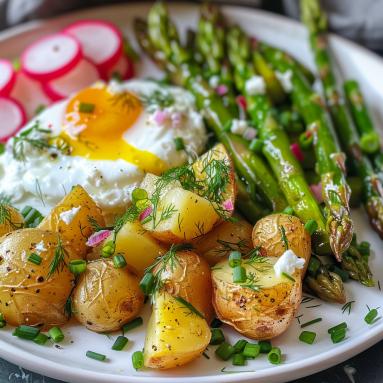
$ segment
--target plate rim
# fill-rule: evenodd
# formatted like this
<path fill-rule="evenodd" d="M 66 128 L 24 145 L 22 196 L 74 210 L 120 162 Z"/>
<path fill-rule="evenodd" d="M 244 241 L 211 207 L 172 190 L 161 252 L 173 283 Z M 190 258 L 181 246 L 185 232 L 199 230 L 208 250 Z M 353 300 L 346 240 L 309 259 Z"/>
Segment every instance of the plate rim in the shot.
<path fill-rule="evenodd" d="M 343 362 L 377 343 L 383 339 L 383 322 L 377 324 L 366 332 L 361 334 L 354 340 L 350 339 L 337 347 L 302 360 L 284 364 L 258 371 L 241 372 L 229 374 L 205 375 L 186 377 L 124 375 L 108 373 L 97 372 L 77 367 L 68 368 L 57 361 L 51 361 L 25 351 L 21 348 L 0 339 L 0 357 L 10 362 L 39 374 L 53 378 L 75 382 L 86 382 L 103 383 L 112 381 L 118 383 L 141 383 L 157 381 L 161 383 L 177 382 L 190 383 L 195 383 L 200 381 L 225 383 L 234 382 L 250 382 L 253 378 L 260 379 L 267 379 L 268 383 L 278 382 L 295 379 L 310 375 Z M 91 11 L 100 13 L 100 19 L 103 10 L 116 10 L 126 8 L 132 8 L 149 4 L 135 1 L 125 4 L 115 4 L 103 6 L 92 7 L 75 11 L 71 11 L 55 17 L 30 21 L 10 28 L 4 31 L 0 31 L 0 43 L 23 33 L 43 27 L 49 24 L 53 25 L 58 21 L 84 16 Z M 254 14 L 271 21 L 291 26 L 291 28 L 304 30 L 304 26 L 297 20 L 252 7 L 222 4 L 222 9 L 228 12 L 232 10 Z M 354 50 L 383 66 L 383 59 L 375 53 L 352 41 L 337 35 L 330 34 L 330 41 L 344 46 L 349 50 Z M 169 6 L 197 8 L 199 5 L 177 1 Z"/>

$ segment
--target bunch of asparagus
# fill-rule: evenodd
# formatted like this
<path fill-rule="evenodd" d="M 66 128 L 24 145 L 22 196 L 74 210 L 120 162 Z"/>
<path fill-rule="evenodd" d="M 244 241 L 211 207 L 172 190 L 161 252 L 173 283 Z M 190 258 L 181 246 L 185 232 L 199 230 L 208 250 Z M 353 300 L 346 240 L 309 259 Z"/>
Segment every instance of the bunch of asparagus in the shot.
<path fill-rule="evenodd" d="M 315 254 L 333 254 L 340 265 L 325 266 L 320 257 L 313 257 L 305 283 L 306 289 L 328 301 L 345 302 L 345 295 L 342 279 L 346 275 L 367 285 L 373 285 L 371 273 L 368 267 L 368 257 L 361 253 L 355 240 L 349 206 L 350 192 L 345 173 L 345 156 L 340 150 L 332 123 L 332 118 L 338 130 L 338 123 L 331 112 L 331 119 L 319 95 L 315 94 L 312 89 L 313 75 L 300 63 L 284 52 L 250 38 L 237 26 L 228 26 L 219 9 L 210 5 L 203 6 L 197 32 L 190 33 L 187 46 L 182 45 L 176 28 L 170 18 L 166 8 L 162 3 L 156 3 L 151 9 L 146 20 L 135 20 L 135 30 L 137 39 L 141 47 L 158 66 L 167 72 L 172 83 L 185 87 L 195 96 L 197 106 L 203 114 L 210 129 L 214 132 L 216 139 L 226 146 L 234 162 L 239 190 L 238 207 L 249 220 L 253 222 L 272 211 L 279 212 L 286 210 L 293 212 L 304 222 L 316 221 L 316 230 L 313 240 Z M 291 116 L 298 116 L 292 123 L 298 130 L 306 125 L 305 137 L 312 137 L 313 147 L 307 149 L 315 158 L 314 162 L 320 179 L 324 206 L 319 204 L 307 182 L 307 174 L 289 146 L 298 138 L 294 129 L 289 129 Z M 376 196 L 366 189 L 367 182 L 371 185 L 371 177 L 361 171 L 357 173 L 364 188 L 364 203 L 372 221 L 381 220 L 377 210 L 378 202 L 371 203 Z M 232 126 L 239 117 L 250 120 L 257 133 L 257 138 L 250 140 L 232 132 Z M 279 78 L 284 74 L 290 77 L 292 87 L 291 93 L 283 87 Z M 255 92 L 247 84 L 255 80 L 264 82 L 264 91 Z M 239 106 L 234 101 L 240 99 Z M 344 149 L 349 154 L 348 146 Z"/>

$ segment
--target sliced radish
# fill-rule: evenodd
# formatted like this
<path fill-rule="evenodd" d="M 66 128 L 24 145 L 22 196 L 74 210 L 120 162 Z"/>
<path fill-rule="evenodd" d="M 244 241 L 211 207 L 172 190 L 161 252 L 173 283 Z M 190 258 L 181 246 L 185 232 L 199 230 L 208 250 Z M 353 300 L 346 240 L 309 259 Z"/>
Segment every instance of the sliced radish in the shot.
<path fill-rule="evenodd" d="M 133 63 L 128 57 L 124 56 L 122 56 L 115 66 L 114 66 L 108 71 L 108 75 L 107 78 L 103 78 L 104 80 L 108 80 L 112 78 L 114 74 L 118 73 L 123 81 L 124 80 L 125 80 L 133 77 L 134 71 Z"/>
<path fill-rule="evenodd" d="M 0 122 L 1 120 L 0 129 L 0 142 L 4 143 L 21 129 L 26 122 L 26 117 L 24 109 L 18 101 L 8 97 L 0 97 Z"/>
<path fill-rule="evenodd" d="M 27 118 L 31 118 L 35 115 L 38 108 L 42 106 L 47 106 L 51 104 L 52 100 L 48 98 L 43 89 L 41 83 L 37 81 L 32 79 L 22 72 L 18 72 L 16 76 L 16 80 L 15 85 L 11 93 L 11 96 L 22 104 L 26 112 Z"/>
<path fill-rule="evenodd" d="M 80 43 L 82 47 L 84 56 L 94 64 L 95 64 L 102 77 L 107 77 L 108 72 L 113 66 L 117 64 L 123 53 L 123 40 L 121 32 L 112 24 L 108 22 L 99 20 L 82 20 L 71 25 L 64 29 L 64 32 L 76 38 Z"/>
<path fill-rule="evenodd" d="M 1 59 L 0 60 L 0 96 L 8 96 L 11 91 L 14 85 L 16 77 L 16 74 L 11 62 L 7 60 Z"/>
<path fill-rule="evenodd" d="M 99 80 L 99 74 L 95 66 L 87 60 L 83 58 L 75 68 L 65 75 L 48 83 L 44 83 L 43 86 L 45 92 L 52 100 L 57 101 L 67 97 L 76 92 L 90 85 Z"/>
<path fill-rule="evenodd" d="M 82 57 L 81 47 L 78 41 L 73 37 L 63 33 L 56 33 L 45 37 L 38 40 L 27 48 L 23 53 L 21 57 L 21 65 L 24 72 L 31 77 L 41 81 L 48 81 L 62 76 L 75 67 Z"/>

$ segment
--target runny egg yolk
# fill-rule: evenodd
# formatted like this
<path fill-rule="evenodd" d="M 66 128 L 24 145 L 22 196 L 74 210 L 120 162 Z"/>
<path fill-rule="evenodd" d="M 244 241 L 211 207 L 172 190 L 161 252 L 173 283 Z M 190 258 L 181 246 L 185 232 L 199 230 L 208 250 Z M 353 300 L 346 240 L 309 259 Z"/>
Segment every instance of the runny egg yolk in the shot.
<path fill-rule="evenodd" d="M 66 109 L 64 128 L 61 135 L 72 148 L 71 154 L 95 160 L 112 160 L 123 159 L 135 165 L 144 171 L 159 174 L 166 169 L 165 163 L 155 155 L 147 151 L 136 148 L 124 139 L 124 133 L 135 124 L 142 112 L 142 105 L 138 97 L 129 92 L 112 93 L 105 87 L 95 87 L 84 89 L 75 95 L 69 102 Z"/>

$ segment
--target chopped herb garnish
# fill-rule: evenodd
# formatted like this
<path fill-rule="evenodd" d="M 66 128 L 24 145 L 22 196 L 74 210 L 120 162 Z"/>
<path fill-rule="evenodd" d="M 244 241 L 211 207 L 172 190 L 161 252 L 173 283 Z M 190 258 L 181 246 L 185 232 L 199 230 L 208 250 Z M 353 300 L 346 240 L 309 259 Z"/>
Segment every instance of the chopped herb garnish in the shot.
<path fill-rule="evenodd" d="M 314 220 L 311 219 L 307 221 L 304 226 L 305 230 L 311 235 L 317 230 L 318 226 L 317 222 Z"/>
<path fill-rule="evenodd" d="M 371 308 L 367 314 L 364 319 L 366 323 L 370 325 L 376 322 L 376 321 L 381 318 L 377 318 L 378 316 L 378 312 L 376 308 L 372 309 Z"/>
<path fill-rule="evenodd" d="M 205 319 L 204 315 L 198 310 L 190 303 L 183 298 L 179 296 L 174 297 L 174 299 L 175 299 L 184 306 L 188 309 L 190 310 L 190 312 L 200 317 L 201 318 Z"/>
<path fill-rule="evenodd" d="M 352 304 L 356 302 L 354 301 L 350 301 L 346 303 L 346 304 L 342 306 L 342 311 L 343 315 L 346 311 L 348 311 L 348 315 L 350 315 L 352 307 Z"/>
<path fill-rule="evenodd" d="M 73 260 L 69 262 L 69 268 L 72 273 L 76 275 L 78 275 L 86 271 L 87 265 L 86 261 L 81 259 L 77 260 Z"/>
<path fill-rule="evenodd" d="M 142 325 L 143 324 L 143 320 L 142 317 L 138 317 L 125 324 L 122 328 L 123 335 L 127 332 Z"/>
<path fill-rule="evenodd" d="M 342 329 L 346 330 L 347 328 L 347 323 L 345 322 L 343 322 L 335 326 L 330 328 L 329 330 L 328 328 L 328 333 L 331 334 L 332 332 L 336 332 Z"/>
<path fill-rule="evenodd" d="M 36 337 L 40 332 L 39 328 L 31 326 L 25 325 L 20 325 L 19 327 L 15 328 L 15 329 L 12 335 L 18 337 L 22 339 L 30 340 L 34 340 Z"/>
<path fill-rule="evenodd" d="M 219 328 L 212 328 L 211 331 L 211 336 L 210 345 L 218 345 L 224 342 L 225 341 L 225 337 L 222 330 Z"/>
<path fill-rule="evenodd" d="M 179 151 L 185 150 L 185 145 L 183 140 L 182 137 L 176 137 L 175 139 L 174 137 L 174 142 L 176 150 Z"/>
<path fill-rule="evenodd" d="M 132 355 L 132 361 L 133 367 L 137 370 L 143 368 L 144 364 L 144 356 L 142 351 L 135 351 Z"/>
<path fill-rule="evenodd" d="M 268 354 L 268 359 L 270 363 L 275 364 L 280 364 L 282 360 L 282 357 L 280 348 L 276 347 L 273 347 Z"/>
<path fill-rule="evenodd" d="M 28 261 L 35 264 L 36 265 L 40 265 L 42 261 L 42 257 L 39 255 L 35 253 L 31 253 L 28 257 Z"/>
<path fill-rule="evenodd" d="M 148 108 L 162 108 L 160 109 L 173 105 L 175 101 L 173 96 L 170 92 L 162 90 L 155 90 L 155 91 L 148 95 L 143 95 L 145 94 L 140 95 L 140 101 Z"/>
<path fill-rule="evenodd" d="M 55 343 L 59 343 L 64 340 L 64 335 L 62 331 L 59 327 L 52 327 L 49 331 L 48 333 L 50 337 Z"/>
<path fill-rule="evenodd" d="M 128 342 L 128 338 L 127 338 L 124 336 L 118 336 L 118 337 L 114 343 L 112 347 L 112 350 L 118 351 L 122 351 L 124 347 L 125 347 Z"/>
<path fill-rule="evenodd" d="M 104 361 L 106 360 L 106 356 L 102 354 L 91 351 L 87 351 L 86 354 L 87 357 L 91 359 L 93 359 L 99 361 Z"/>
<path fill-rule="evenodd" d="M 94 112 L 95 108 L 95 104 L 91 103 L 80 102 L 79 107 L 79 112 L 81 113 L 85 113 L 90 114 Z"/>
<path fill-rule="evenodd" d="M 281 234 L 281 238 L 283 243 L 286 250 L 289 249 L 289 245 L 285 230 L 284 226 L 280 225 L 282 226 L 279 226 L 279 229 Z"/>
<path fill-rule="evenodd" d="M 295 282 L 295 278 L 293 277 L 289 274 L 285 272 L 282 272 L 282 276 L 283 276 L 293 282 Z"/>
<path fill-rule="evenodd" d="M 215 353 L 218 358 L 225 361 L 229 360 L 234 353 L 235 351 L 233 346 L 226 342 L 224 342 L 220 344 L 220 346 L 216 349 Z"/>
<path fill-rule="evenodd" d="M 12 216 L 11 207 L 12 209 L 11 201 L 10 197 L 3 195 L 0 194 L 0 224 L 7 224 L 13 229 L 18 229 L 23 227 L 23 223 L 17 223 L 12 220 Z"/>
<path fill-rule="evenodd" d="M 316 332 L 304 331 L 300 334 L 299 339 L 299 340 L 303 342 L 311 345 L 314 341 L 316 337 Z"/>
<path fill-rule="evenodd" d="M 314 324 L 322 321 L 322 318 L 317 318 L 315 319 L 310 321 L 302 324 L 301 325 L 300 327 L 303 328 L 307 327 Z"/>
<path fill-rule="evenodd" d="M 123 268 L 127 266 L 127 263 L 125 259 L 124 255 L 120 254 L 118 254 L 113 257 L 113 263 L 115 268 Z"/>
<path fill-rule="evenodd" d="M 44 217 L 43 216 L 40 212 L 32 207 L 27 205 L 22 209 L 21 213 L 24 218 L 24 227 L 28 228 L 32 228 L 36 227 L 40 224 Z"/>
<path fill-rule="evenodd" d="M 66 266 L 65 259 L 67 255 L 67 253 L 64 247 L 60 237 L 59 236 L 56 248 L 54 252 L 54 255 L 50 265 L 49 270 L 47 277 L 48 278 L 50 278 L 56 271 L 58 272 L 62 271 L 65 266 Z"/>

